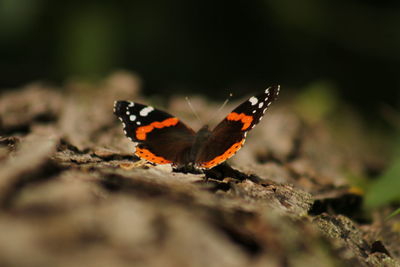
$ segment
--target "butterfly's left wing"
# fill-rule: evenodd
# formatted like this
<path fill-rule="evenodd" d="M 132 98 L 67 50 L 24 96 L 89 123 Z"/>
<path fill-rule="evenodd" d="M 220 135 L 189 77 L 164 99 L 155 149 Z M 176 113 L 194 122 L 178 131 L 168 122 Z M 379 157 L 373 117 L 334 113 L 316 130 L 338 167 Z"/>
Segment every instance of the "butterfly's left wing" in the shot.
<path fill-rule="evenodd" d="M 188 127 L 177 118 L 168 113 L 140 103 L 125 101 L 116 101 L 114 105 L 114 113 L 122 122 L 125 135 L 132 141 L 137 144 L 135 154 L 139 157 L 158 164 L 166 164 L 171 163 L 175 165 L 180 165 L 184 160 L 185 155 L 190 152 L 190 148 L 193 142 L 195 134 L 193 130 Z"/>
<path fill-rule="evenodd" d="M 207 169 L 211 168 L 223 162 L 234 155 L 242 146 L 245 140 L 246 134 L 259 122 L 270 105 L 277 97 L 280 89 L 279 85 L 275 86 L 271 86 L 262 93 L 250 98 L 236 108 L 220 123 L 213 130 L 209 139 L 204 144 L 200 150 L 196 159 L 196 166 Z"/>

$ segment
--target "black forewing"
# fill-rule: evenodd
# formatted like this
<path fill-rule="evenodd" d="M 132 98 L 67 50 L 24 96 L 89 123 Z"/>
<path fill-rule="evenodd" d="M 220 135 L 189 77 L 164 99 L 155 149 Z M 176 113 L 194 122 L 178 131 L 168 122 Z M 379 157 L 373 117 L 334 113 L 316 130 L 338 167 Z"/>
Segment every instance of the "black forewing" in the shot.
<path fill-rule="evenodd" d="M 200 165 L 206 162 L 216 160 L 215 165 L 217 165 L 233 155 L 242 145 L 246 136 L 247 132 L 254 128 L 257 123 L 259 123 L 271 103 L 277 98 L 280 89 L 279 86 L 271 86 L 262 93 L 248 99 L 236 108 L 220 123 L 214 128 L 209 139 L 203 145 L 198 154 L 196 161 Z M 233 120 L 234 117 L 248 117 L 243 120 L 248 122 L 242 122 L 242 119 Z M 229 153 L 222 157 L 220 156 L 229 150 Z M 240 142 L 240 146 L 236 146 L 234 146 Z M 249 118 L 251 118 L 251 122 L 248 123 Z"/>
<path fill-rule="evenodd" d="M 180 155 L 184 155 L 183 151 L 190 149 L 195 135 L 194 131 L 178 120 L 177 124 L 169 127 L 164 127 L 159 129 L 155 127 L 150 132 L 146 133 L 145 141 L 138 138 L 137 131 L 138 128 L 150 125 L 155 122 L 160 122 L 175 117 L 165 112 L 143 104 L 125 101 L 116 101 L 114 105 L 114 113 L 122 122 L 125 135 L 134 142 L 137 142 L 139 148 L 146 148 L 154 154 L 164 158 L 175 163 L 181 162 Z"/>

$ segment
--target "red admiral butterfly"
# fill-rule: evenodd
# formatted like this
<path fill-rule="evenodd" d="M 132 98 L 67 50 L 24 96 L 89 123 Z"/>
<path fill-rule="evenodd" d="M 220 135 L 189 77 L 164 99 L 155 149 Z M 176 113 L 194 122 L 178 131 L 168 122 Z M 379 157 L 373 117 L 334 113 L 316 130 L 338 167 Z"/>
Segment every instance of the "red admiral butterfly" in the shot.
<path fill-rule="evenodd" d="M 233 110 L 230 114 L 211 131 L 210 131 L 207 124 L 196 133 L 177 118 L 163 111 L 155 109 L 151 106 L 148 106 L 137 103 L 125 101 L 116 101 L 114 105 L 114 114 L 122 121 L 125 135 L 131 140 L 137 144 L 135 154 L 139 157 L 157 164 L 171 164 L 175 167 L 182 168 L 209 169 L 223 162 L 234 155 L 243 146 L 247 134 L 262 118 L 267 109 L 273 101 L 278 97 L 280 86 L 272 86 L 259 95 L 253 96 Z"/>

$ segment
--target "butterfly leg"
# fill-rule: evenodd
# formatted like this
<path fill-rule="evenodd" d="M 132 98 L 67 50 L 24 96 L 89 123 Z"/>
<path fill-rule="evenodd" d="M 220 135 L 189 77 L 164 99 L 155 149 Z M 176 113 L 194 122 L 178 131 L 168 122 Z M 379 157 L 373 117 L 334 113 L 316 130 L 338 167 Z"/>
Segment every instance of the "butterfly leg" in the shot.
<path fill-rule="evenodd" d="M 224 162 L 224 163 L 218 165 L 213 168 L 204 171 L 207 178 L 212 178 L 218 180 L 223 180 L 223 179 L 228 177 L 236 179 L 242 181 L 246 179 L 248 179 L 254 182 L 258 182 L 262 180 L 258 177 L 254 175 L 248 175 L 237 170 L 231 167 L 228 163 Z"/>
<path fill-rule="evenodd" d="M 203 174 L 204 172 L 203 170 L 196 168 L 192 165 L 188 165 L 184 166 L 180 166 L 173 168 L 174 173 L 175 172 L 179 172 L 187 174 L 187 173 L 196 174 Z"/>

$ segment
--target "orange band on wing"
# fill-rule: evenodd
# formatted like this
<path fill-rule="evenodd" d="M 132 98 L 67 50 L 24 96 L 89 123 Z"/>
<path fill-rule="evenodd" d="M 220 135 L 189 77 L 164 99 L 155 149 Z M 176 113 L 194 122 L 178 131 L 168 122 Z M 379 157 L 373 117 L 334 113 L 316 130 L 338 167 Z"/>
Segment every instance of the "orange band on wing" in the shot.
<path fill-rule="evenodd" d="M 148 150 L 149 149 L 141 148 L 137 147 L 136 150 L 135 154 L 139 157 L 147 160 L 154 163 L 161 164 L 165 164 L 172 163 L 172 162 L 162 157 L 157 156 Z"/>
<path fill-rule="evenodd" d="M 241 147 L 243 143 L 243 138 L 242 140 L 234 144 L 227 150 L 221 155 L 216 157 L 210 161 L 206 162 L 200 164 L 200 167 L 205 168 L 211 168 L 221 163 L 234 155 Z"/>
<path fill-rule="evenodd" d="M 250 127 L 252 120 L 253 122 L 253 117 L 251 116 L 246 115 L 243 113 L 237 114 L 239 113 L 232 112 L 227 116 L 227 120 L 240 121 L 244 124 L 241 130 L 245 130 Z"/>
<path fill-rule="evenodd" d="M 160 122 L 154 122 L 146 126 L 142 126 L 137 128 L 136 133 L 136 138 L 139 140 L 146 140 L 146 134 L 150 132 L 155 128 L 162 129 L 160 128 L 168 127 L 176 125 L 179 121 L 177 118 L 169 118 L 165 120 Z"/>

